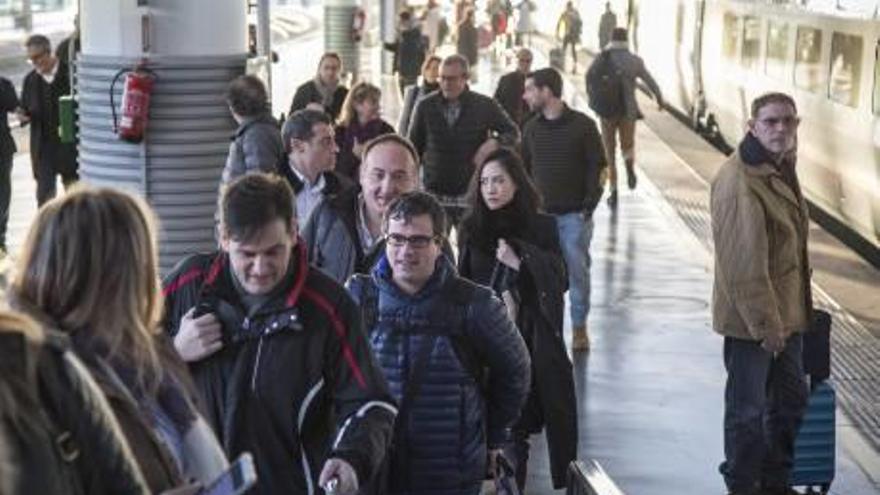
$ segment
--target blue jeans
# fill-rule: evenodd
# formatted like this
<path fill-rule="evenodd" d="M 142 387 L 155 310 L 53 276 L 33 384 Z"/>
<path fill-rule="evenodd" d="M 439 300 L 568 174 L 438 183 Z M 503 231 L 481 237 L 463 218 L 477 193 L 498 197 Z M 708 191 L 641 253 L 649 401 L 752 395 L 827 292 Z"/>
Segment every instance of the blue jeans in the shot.
<path fill-rule="evenodd" d="M 808 394 L 802 359 L 802 335 L 796 334 L 788 338 L 783 351 L 777 357 L 762 348 L 760 342 L 724 337 L 724 360 L 728 375 L 725 394 L 724 439 L 725 460 L 719 468 L 730 491 L 748 493 L 760 487 L 787 487 L 793 462 L 794 442 L 807 404 Z"/>
<path fill-rule="evenodd" d="M 593 222 L 591 217 L 586 217 L 580 212 L 574 212 L 555 216 L 563 254 L 567 269 L 569 280 L 569 292 L 571 321 L 573 326 L 581 326 L 585 324 L 590 308 L 590 273 L 591 259 L 589 253 L 589 249 L 593 233 Z"/>

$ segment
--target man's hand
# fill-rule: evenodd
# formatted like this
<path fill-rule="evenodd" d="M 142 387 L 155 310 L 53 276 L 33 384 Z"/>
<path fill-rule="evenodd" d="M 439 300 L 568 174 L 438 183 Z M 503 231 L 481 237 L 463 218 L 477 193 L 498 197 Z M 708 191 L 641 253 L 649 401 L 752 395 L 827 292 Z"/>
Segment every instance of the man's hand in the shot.
<path fill-rule="evenodd" d="M 490 138 L 485 141 L 482 144 L 478 149 L 475 154 L 472 161 L 475 167 L 477 167 L 482 164 L 485 159 L 489 154 L 498 149 L 500 145 L 497 139 L 493 138 Z"/>
<path fill-rule="evenodd" d="M 490 477 L 494 478 L 498 467 L 498 463 L 497 458 L 503 454 L 503 449 L 492 449 L 488 451 L 488 473 Z"/>
<path fill-rule="evenodd" d="M 15 113 L 20 124 L 23 125 L 29 123 L 31 119 L 30 115 L 22 108 L 16 108 Z"/>
<path fill-rule="evenodd" d="M 174 346 L 178 353 L 184 361 L 189 362 L 198 361 L 216 352 L 222 348 L 222 326 L 213 313 L 207 313 L 196 318 L 192 318 L 195 308 L 191 308 L 183 317 L 180 324 L 180 328 L 174 339 Z"/>
<path fill-rule="evenodd" d="M 358 159 L 362 159 L 363 151 L 365 147 L 365 144 L 360 142 L 356 137 L 353 142 L 352 151 L 353 155 L 357 157 Z"/>
<path fill-rule="evenodd" d="M 359 486 L 357 475 L 352 466 L 347 462 L 338 458 L 331 458 L 326 461 L 319 477 L 319 485 L 326 490 L 328 494 L 343 495 L 354 495 L 357 493 Z M 329 490 L 334 484 L 331 480 L 335 480 L 335 489 Z"/>
<path fill-rule="evenodd" d="M 606 187 L 609 176 L 609 169 L 610 165 L 605 167 L 600 170 L 598 182 L 600 187 L 602 188 Z"/>
<path fill-rule="evenodd" d="M 763 349 L 774 354 L 774 356 L 779 353 L 783 351 L 785 346 L 785 340 L 780 333 L 770 333 L 766 335 L 761 343 Z"/>

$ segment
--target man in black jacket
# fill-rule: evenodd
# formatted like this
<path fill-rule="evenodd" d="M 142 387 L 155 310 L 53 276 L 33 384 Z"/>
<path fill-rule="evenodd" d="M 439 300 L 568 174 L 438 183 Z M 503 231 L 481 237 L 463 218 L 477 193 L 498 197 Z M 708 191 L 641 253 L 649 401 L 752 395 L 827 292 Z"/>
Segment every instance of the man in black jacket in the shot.
<path fill-rule="evenodd" d="M 263 494 L 287 493 L 310 494 L 336 479 L 338 494 L 355 494 L 359 485 L 368 481 L 381 462 L 390 436 L 396 409 L 365 338 L 356 306 L 341 286 L 308 264 L 305 248 L 298 238 L 292 191 L 284 180 L 276 176 L 257 173 L 243 176 L 230 183 L 221 196 L 221 252 L 191 256 L 180 263 L 165 281 L 166 327 L 180 356 L 189 363 L 203 400 L 205 413 L 231 459 L 246 451 L 253 453 L 259 481 L 255 492 Z"/>
<path fill-rule="evenodd" d="M 590 346 L 587 330 L 590 293 L 590 263 L 589 249 L 593 228 L 592 215 L 602 193 L 603 176 L 606 172 L 606 163 L 600 135 L 594 121 L 586 115 L 569 108 L 562 100 L 562 78 L 554 68 L 544 68 L 527 75 L 525 86 L 525 98 L 532 110 L 538 114 L 525 125 L 523 144 L 523 159 L 545 201 L 545 211 L 555 216 L 569 276 L 569 295 L 573 337 L 572 350 L 586 350 Z"/>
<path fill-rule="evenodd" d="M 28 59 L 34 68 L 24 79 L 21 98 L 21 110 L 18 117 L 23 124 L 30 123 L 30 148 L 34 177 L 37 183 L 37 203 L 41 205 L 56 196 L 56 176 L 61 175 L 63 183 L 68 187 L 78 180 L 77 167 L 77 156 L 75 144 L 61 142 L 58 131 L 59 121 L 59 98 L 70 93 L 69 69 L 67 64 L 63 64 L 53 55 L 49 39 L 42 35 L 32 35 L 25 43 Z"/>
<path fill-rule="evenodd" d="M 517 62 L 516 70 L 502 76 L 499 80 L 494 97 L 520 129 L 532 115 L 523 98 L 525 78 L 530 72 L 533 59 L 532 51 L 522 47 L 516 54 Z"/>
<path fill-rule="evenodd" d="M 415 109 L 408 135 L 422 158 L 424 189 L 435 195 L 446 210 L 451 227 L 459 222 L 467 204 L 465 196 L 467 187 L 476 165 L 500 145 L 515 146 L 519 138 L 519 132 L 515 124 L 496 101 L 486 96 L 471 91 L 468 86 L 469 70 L 468 61 L 460 55 L 452 55 L 443 60 L 440 70 L 440 91 L 428 95 L 418 103 Z"/>
<path fill-rule="evenodd" d="M 9 127 L 7 114 L 16 110 L 19 105 L 15 90 L 11 82 L 4 78 L 0 77 L 0 250 L 4 256 L 7 249 L 6 242 L 6 234 L 9 216 L 9 209 L 11 197 L 11 173 L 14 155 L 17 149 Z"/>
<path fill-rule="evenodd" d="M 348 92 L 347 88 L 341 84 L 340 77 L 342 70 L 342 60 L 338 53 L 332 52 L 326 52 L 321 56 L 316 76 L 298 87 L 291 103 L 289 114 L 305 108 L 327 112 L 334 121 L 338 118 Z"/>

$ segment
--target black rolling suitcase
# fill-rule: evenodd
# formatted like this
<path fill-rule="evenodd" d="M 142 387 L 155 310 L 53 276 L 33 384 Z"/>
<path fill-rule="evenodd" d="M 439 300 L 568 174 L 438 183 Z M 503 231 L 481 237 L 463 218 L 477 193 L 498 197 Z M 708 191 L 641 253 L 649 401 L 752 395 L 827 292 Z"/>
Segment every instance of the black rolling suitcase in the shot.
<path fill-rule="evenodd" d="M 790 483 L 792 487 L 806 487 L 809 493 L 815 493 L 813 489 L 818 489 L 820 494 L 827 494 L 835 475 L 835 450 L 836 446 L 835 415 L 836 400 L 834 388 L 827 382 L 819 382 L 812 387 L 807 410 L 795 442 L 794 463 Z"/>

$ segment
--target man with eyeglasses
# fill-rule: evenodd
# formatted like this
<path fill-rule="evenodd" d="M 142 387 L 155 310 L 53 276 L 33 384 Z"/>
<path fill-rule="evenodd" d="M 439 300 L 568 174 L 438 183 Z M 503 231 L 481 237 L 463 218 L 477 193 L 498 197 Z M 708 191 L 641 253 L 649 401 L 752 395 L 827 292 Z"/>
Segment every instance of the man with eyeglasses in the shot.
<path fill-rule="evenodd" d="M 78 180 L 76 143 L 62 143 L 59 134 L 59 97 L 70 94 L 69 67 L 61 63 L 52 53 L 51 44 L 48 38 L 42 35 L 37 34 L 29 37 L 25 43 L 28 59 L 34 68 L 24 78 L 21 99 L 21 106 L 18 116 L 22 125 L 30 124 L 30 151 L 34 178 L 37 182 L 36 197 L 39 206 L 56 196 L 56 178 L 59 174 L 66 188 Z"/>
<path fill-rule="evenodd" d="M 469 72 L 469 63 L 463 56 L 456 54 L 443 59 L 440 70 L 440 91 L 428 95 L 420 101 L 415 108 L 408 134 L 409 138 L 422 158 L 424 189 L 435 195 L 446 211 L 451 227 L 459 222 L 467 206 L 466 193 L 468 184 L 475 168 L 490 153 L 500 146 L 515 146 L 519 139 L 519 131 L 516 125 L 496 101 L 484 95 L 471 91 L 468 86 Z"/>
<path fill-rule="evenodd" d="M 297 218 L 300 226 L 305 224 L 313 208 L 323 199 L 340 193 L 354 186 L 350 180 L 334 172 L 338 150 L 334 135 L 333 124 L 330 117 L 326 112 L 304 108 L 291 114 L 282 128 L 282 139 L 287 155 L 287 160 L 278 166 L 280 174 L 287 179 L 296 196 Z"/>
<path fill-rule="evenodd" d="M 802 361 L 802 335 L 812 318 L 812 304 L 809 261 L 807 252 L 808 212 L 796 173 L 797 131 L 799 120 L 794 100 L 784 93 L 767 93 L 752 101 L 748 131 L 735 153 L 724 163 L 713 181 L 711 191 L 711 213 L 715 255 L 715 274 L 713 296 L 713 328 L 724 337 L 724 359 L 727 375 L 724 424 L 726 455 L 719 469 L 732 495 L 785 495 L 798 493 L 789 487 L 795 438 L 807 403 L 807 390 Z"/>
<path fill-rule="evenodd" d="M 412 192 L 400 196 L 388 208 L 382 221 L 386 240 L 385 252 L 369 275 L 355 275 L 347 286 L 364 313 L 365 328 L 376 358 L 400 407 L 388 462 L 386 486 L 377 487 L 377 493 L 392 494 L 437 493 L 477 495 L 488 470 L 492 470 L 502 447 L 510 440 L 510 428 L 518 416 L 530 383 L 530 360 L 524 342 L 502 304 L 489 289 L 459 277 L 451 261 L 442 252 L 445 216 L 440 204 L 428 193 Z"/>
<path fill-rule="evenodd" d="M 499 80 L 494 97 L 520 129 L 532 115 L 527 104 L 523 98 L 526 75 L 530 73 L 533 59 L 533 53 L 528 48 L 522 48 L 516 53 L 517 65 L 515 70 L 502 76 Z"/>
<path fill-rule="evenodd" d="M 310 262 L 341 283 L 345 282 L 353 273 L 367 273 L 384 250 L 384 239 L 382 228 L 382 218 L 390 203 L 402 194 L 416 190 L 418 186 L 418 160 L 415 149 L 409 141 L 395 134 L 386 134 L 369 141 L 364 149 L 359 180 L 360 188 L 353 188 L 320 202 L 315 208 L 302 231 L 302 235 L 307 247 Z"/>

